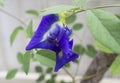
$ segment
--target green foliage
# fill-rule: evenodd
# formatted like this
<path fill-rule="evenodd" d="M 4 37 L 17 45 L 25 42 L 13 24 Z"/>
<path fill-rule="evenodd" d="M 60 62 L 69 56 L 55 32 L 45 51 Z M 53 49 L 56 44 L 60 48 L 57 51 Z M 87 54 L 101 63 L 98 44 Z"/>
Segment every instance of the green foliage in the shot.
<path fill-rule="evenodd" d="M 74 15 L 76 14 L 72 15 L 66 18 L 66 23 L 69 24 L 73 23 L 76 19 L 76 15 Z"/>
<path fill-rule="evenodd" d="M 87 45 L 86 54 L 91 57 L 94 57 L 95 56 L 97 52 L 93 46 L 91 45 Z"/>
<path fill-rule="evenodd" d="M 26 13 L 36 16 L 39 16 L 39 14 L 37 10 L 36 10 L 30 9 L 32 10 L 27 10 Z"/>
<path fill-rule="evenodd" d="M 39 50 L 38 52 L 37 50 L 36 58 L 40 63 L 48 67 L 54 67 L 55 63 L 55 59 L 56 61 L 55 57 L 55 53 L 53 51 L 47 50 Z"/>
<path fill-rule="evenodd" d="M 118 55 L 115 60 L 112 64 L 110 68 L 110 70 L 111 74 L 116 75 L 116 74 L 120 74 L 120 55 Z"/>
<path fill-rule="evenodd" d="M 43 71 L 42 67 L 38 66 L 36 66 L 35 69 L 36 72 L 42 72 Z"/>
<path fill-rule="evenodd" d="M 55 6 L 47 8 L 41 11 L 40 12 L 41 17 L 42 16 L 48 14 L 52 14 L 50 13 L 54 14 L 57 14 L 63 11 L 68 11 L 73 9 L 77 7 L 74 6 L 64 5 L 58 5 L 60 6 Z"/>
<path fill-rule="evenodd" d="M 111 51 L 112 50 L 106 47 L 98 41 L 95 39 L 95 43 L 98 48 L 102 51 L 108 53 L 114 53 Z"/>
<path fill-rule="evenodd" d="M 36 81 L 39 82 L 43 81 L 45 79 L 45 75 L 43 74 L 41 74 Z"/>
<path fill-rule="evenodd" d="M 4 4 L 6 0 L 0 0 L 0 7 L 4 6 Z"/>
<path fill-rule="evenodd" d="M 77 23 L 73 25 L 72 29 L 74 30 L 78 30 L 82 29 L 83 25 L 84 24 L 78 23 Z"/>
<path fill-rule="evenodd" d="M 113 14 L 105 11 L 99 10 L 91 10 L 87 11 L 87 16 L 88 26 L 93 35 L 93 36 L 101 45 L 102 43 L 104 47 L 108 48 L 112 51 L 116 53 L 120 53 L 120 34 L 119 36 L 120 30 L 120 20 Z"/>
<path fill-rule="evenodd" d="M 33 36 L 33 22 L 31 20 L 28 25 L 26 31 L 25 29 L 26 35 L 29 39 L 30 38 Z"/>
<path fill-rule="evenodd" d="M 31 55 L 31 51 L 28 51 L 24 54 L 23 59 L 23 63 L 22 67 L 24 72 L 25 72 L 27 75 L 29 71 L 30 61 Z"/>
<path fill-rule="evenodd" d="M 65 81 L 61 80 L 60 83 L 67 83 Z"/>
<path fill-rule="evenodd" d="M 10 44 L 12 45 L 19 31 L 23 30 L 23 27 L 21 26 L 17 26 L 19 27 L 16 27 L 10 36 Z"/>
<path fill-rule="evenodd" d="M 19 69 L 13 69 L 9 71 L 8 72 L 6 76 L 6 80 L 7 78 L 8 80 L 14 78 L 18 70 Z"/>
<path fill-rule="evenodd" d="M 18 52 L 17 57 L 17 59 L 19 63 L 23 64 L 24 57 L 22 53 L 20 52 Z"/>
<path fill-rule="evenodd" d="M 53 68 L 47 68 L 46 73 L 51 73 L 53 70 Z"/>
<path fill-rule="evenodd" d="M 90 1 L 92 0 L 73 0 L 74 5 L 78 6 L 80 3 L 81 7 L 82 7 Z"/>
<path fill-rule="evenodd" d="M 81 55 L 84 54 L 85 50 L 85 49 L 82 45 L 78 44 L 74 46 L 73 50 L 79 54 Z"/>

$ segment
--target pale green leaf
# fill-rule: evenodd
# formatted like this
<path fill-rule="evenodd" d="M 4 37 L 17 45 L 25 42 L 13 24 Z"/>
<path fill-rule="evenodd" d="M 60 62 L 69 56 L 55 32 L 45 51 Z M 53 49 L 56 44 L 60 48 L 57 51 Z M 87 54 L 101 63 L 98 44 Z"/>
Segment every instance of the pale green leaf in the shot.
<path fill-rule="evenodd" d="M 69 24 L 73 23 L 76 19 L 76 15 L 72 15 L 66 18 L 66 23 Z"/>
<path fill-rule="evenodd" d="M 14 78 L 18 70 L 19 69 L 13 69 L 9 71 L 8 72 L 6 76 L 6 79 L 10 79 Z"/>
<path fill-rule="evenodd" d="M 18 52 L 17 57 L 18 62 L 22 64 L 24 62 L 24 58 L 22 53 L 20 52 Z"/>
<path fill-rule="evenodd" d="M 30 38 L 33 36 L 33 23 L 34 22 L 30 21 L 27 27 L 26 32 L 27 37 Z"/>
<path fill-rule="evenodd" d="M 19 31 L 23 30 L 23 27 L 21 26 L 17 26 L 19 27 L 16 27 L 10 36 L 10 44 L 12 45 Z"/>
<path fill-rule="evenodd" d="M 56 61 L 55 57 L 56 57 L 54 52 L 53 52 L 49 50 L 41 50 L 37 52 L 36 56 L 38 61 L 42 64 L 48 67 L 54 67 L 55 65 L 55 59 Z"/>
<path fill-rule="evenodd" d="M 40 14 L 41 15 L 43 16 L 44 15 L 53 13 L 51 14 L 57 14 L 63 11 L 68 11 L 73 9 L 77 7 L 76 6 L 64 5 L 58 5 L 60 6 L 55 6 L 47 8 L 41 11 Z"/>
<path fill-rule="evenodd" d="M 24 55 L 23 58 L 24 62 L 23 60 L 23 67 L 22 65 L 23 70 L 27 75 L 29 71 L 30 61 L 31 55 L 31 51 L 27 51 Z"/>
<path fill-rule="evenodd" d="M 72 29 L 74 30 L 78 30 L 82 29 L 83 25 L 84 24 L 78 23 L 77 23 L 73 25 Z"/>
<path fill-rule="evenodd" d="M 83 6 L 89 2 L 90 1 L 92 0 L 80 0 L 81 7 L 82 6 Z"/>
<path fill-rule="evenodd" d="M 98 41 L 95 39 L 95 43 L 98 48 L 102 51 L 108 53 L 113 53 L 112 50 L 106 47 Z"/>
<path fill-rule="evenodd" d="M 82 45 L 76 44 L 73 49 L 74 51 L 81 55 L 84 54 L 85 50 L 85 49 Z"/>
<path fill-rule="evenodd" d="M 116 74 L 120 74 L 120 55 L 118 55 L 115 60 L 112 64 L 110 68 L 110 70 L 111 74 L 116 75 Z"/>
<path fill-rule="evenodd" d="M 81 5 L 81 7 L 82 7 L 90 1 L 93 1 L 91 0 L 73 0 L 74 5 L 78 6 Z"/>
<path fill-rule="evenodd" d="M 90 57 L 95 57 L 97 52 L 95 48 L 91 45 L 87 45 L 86 52 L 86 54 Z"/>
<path fill-rule="evenodd" d="M 87 11 L 87 18 L 88 26 L 94 38 L 95 39 L 100 43 L 104 45 L 105 47 L 110 49 L 112 51 L 116 53 L 120 53 L 120 21 L 114 14 L 101 10 L 91 10 Z"/>
<path fill-rule="evenodd" d="M 27 10 L 26 13 L 36 16 L 40 16 L 39 15 L 38 11 L 31 9 L 32 10 Z"/>

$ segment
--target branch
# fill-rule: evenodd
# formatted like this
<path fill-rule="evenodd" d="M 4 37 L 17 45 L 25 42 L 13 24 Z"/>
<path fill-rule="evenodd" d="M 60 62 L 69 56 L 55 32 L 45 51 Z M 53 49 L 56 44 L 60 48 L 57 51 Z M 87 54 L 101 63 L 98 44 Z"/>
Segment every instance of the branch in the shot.
<path fill-rule="evenodd" d="M 103 52 L 99 52 L 94 59 L 90 65 L 88 69 L 84 75 L 80 83 L 99 83 L 99 82 L 103 77 L 106 71 L 108 70 L 112 63 L 115 59 L 117 56 L 117 54 L 108 54 Z"/>

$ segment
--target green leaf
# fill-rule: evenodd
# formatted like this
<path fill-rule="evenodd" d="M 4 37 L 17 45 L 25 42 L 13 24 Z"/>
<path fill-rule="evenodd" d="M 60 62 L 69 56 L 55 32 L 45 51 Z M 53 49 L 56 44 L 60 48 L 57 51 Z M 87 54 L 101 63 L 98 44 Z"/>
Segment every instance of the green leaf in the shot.
<path fill-rule="evenodd" d="M 120 19 L 120 15 L 116 15 L 119 19 Z"/>
<path fill-rule="evenodd" d="M 3 7 L 6 1 L 7 0 L 0 0 L 0 7 Z"/>
<path fill-rule="evenodd" d="M 39 16 L 39 14 L 37 10 L 32 10 L 34 9 L 30 10 L 27 10 L 26 13 L 36 16 Z"/>
<path fill-rule="evenodd" d="M 82 7 L 90 1 L 92 0 L 79 0 L 80 2 L 80 4 Z"/>
<path fill-rule="evenodd" d="M 63 11 L 68 11 L 73 9 L 77 7 L 75 6 L 63 5 L 58 5 L 60 6 L 55 6 L 47 8 L 41 11 L 40 14 L 41 15 L 43 16 L 44 15 L 53 13 L 51 14 L 57 14 Z"/>
<path fill-rule="evenodd" d="M 31 20 L 28 25 L 26 31 L 25 29 L 27 37 L 30 38 L 33 36 L 33 28 L 32 30 L 33 26 L 33 22 Z"/>
<path fill-rule="evenodd" d="M 17 26 L 19 27 L 16 27 L 10 36 L 10 44 L 12 45 L 19 31 L 23 30 L 23 27 L 21 26 Z"/>
<path fill-rule="evenodd" d="M 36 72 L 42 72 L 43 71 L 42 68 L 43 67 L 37 66 L 35 68 Z"/>
<path fill-rule="evenodd" d="M 14 78 L 18 70 L 19 69 L 13 69 L 9 71 L 8 72 L 6 76 L 6 79 L 10 79 Z"/>
<path fill-rule="evenodd" d="M 47 68 L 46 73 L 51 73 L 53 70 L 53 68 Z"/>
<path fill-rule="evenodd" d="M 17 57 L 18 62 L 22 64 L 23 64 L 23 63 L 24 59 L 23 61 L 24 58 L 22 53 L 20 52 L 18 52 Z"/>
<path fill-rule="evenodd" d="M 56 58 L 54 57 L 56 57 L 54 52 L 49 50 L 41 50 L 37 52 L 36 56 L 38 61 L 42 64 L 48 67 L 54 67 Z"/>
<path fill-rule="evenodd" d="M 67 83 L 63 80 L 61 80 L 60 83 Z"/>
<path fill-rule="evenodd" d="M 79 23 L 75 24 L 74 24 L 72 28 L 74 29 L 72 30 L 80 30 L 83 26 L 83 24 Z"/>
<path fill-rule="evenodd" d="M 110 49 L 106 47 L 98 41 L 95 39 L 95 43 L 98 48 L 102 51 L 108 53 L 112 53 L 114 52 Z"/>
<path fill-rule="evenodd" d="M 120 74 L 120 55 L 118 55 L 115 60 L 112 64 L 110 68 L 110 71 L 112 75 Z"/>
<path fill-rule="evenodd" d="M 76 15 L 72 15 L 66 18 L 66 23 L 69 24 L 73 23 L 76 19 Z"/>
<path fill-rule="evenodd" d="M 82 7 L 90 1 L 93 1 L 91 0 L 73 0 L 73 4 L 77 6 L 80 4 L 81 6 Z"/>
<path fill-rule="evenodd" d="M 120 53 L 120 20 L 113 14 L 105 11 L 99 10 L 90 10 L 88 11 L 87 12 L 87 18 L 88 26 L 90 30 L 93 35 L 94 39 L 96 39 L 99 43 L 103 44 L 106 48 L 108 48 L 112 51 L 116 53 Z"/>
<path fill-rule="evenodd" d="M 79 54 L 81 55 L 84 54 L 85 50 L 85 48 L 81 45 L 78 44 L 74 46 L 73 50 Z"/>
<path fill-rule="evenodd" d="M 27 75 L 29 71 L 30 61 L 31 55 L 31 51 L 27 51 L 24 55 L 23 58 L 24 62 L 23 60 L 23 67 L 22 65 L 23 70 Z"/>
<path fill-rule="evenodd" d="M 86 54 L 91 57 L 97 56 L 96 55 L 97 51 L 95 49 L 92 45 L 87 45 Z"/>
<path fill-rule="evenodd" d="M 40 76 L 39 77 L 36 81 L 39 82 L 43 81 L 45 78 L 45 76 L 43 74 Z"/>

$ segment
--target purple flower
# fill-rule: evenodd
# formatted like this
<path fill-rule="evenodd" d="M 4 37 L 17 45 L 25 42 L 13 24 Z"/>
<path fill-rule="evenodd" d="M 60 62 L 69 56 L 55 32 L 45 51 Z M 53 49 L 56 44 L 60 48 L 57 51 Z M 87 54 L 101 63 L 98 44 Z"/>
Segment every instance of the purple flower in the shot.
<path fill-rule="evenodd" d="M 39 48 L 51 50 L 55 52 L 56 54 L 56 61 L 55 70 L 53 71 L 57 71 L 61 68 L 67 63 L 71 61 L 77 60 L 75 59 L 78 58 L 78 54 L 72 51 L 73 41 L 74 40 L 70 40 L 69 36 L 71 35 L 72 31 L 73 30 L 67 29 L 69 28 L 61 23 L 57 23 L 57 22 L 59 19 L 57 15 L 53 14 L 48 14 L 50 15 L 47 15 L 43 17 L 41 22 L 39 26 L 38 27 L 38 28 L 35 33 L 28 45 L 27 44 L 26 50 L 31 50 L 37 48 Z"/>

